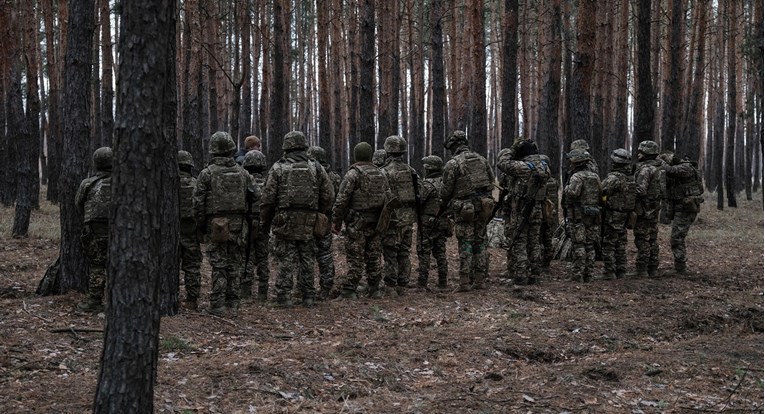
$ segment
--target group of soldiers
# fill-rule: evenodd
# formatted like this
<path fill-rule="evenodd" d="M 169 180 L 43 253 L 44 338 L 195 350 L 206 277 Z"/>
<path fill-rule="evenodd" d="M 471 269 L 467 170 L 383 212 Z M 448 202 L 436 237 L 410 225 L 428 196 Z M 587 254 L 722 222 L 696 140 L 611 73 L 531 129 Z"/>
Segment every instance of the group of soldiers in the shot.
<path fill-rule="evenodd" d="M 485 289 L 488 275 L 487 224 L 501 209 L 510 245 L 507 254 L 507 273 L 517 285 L 536 284 L 554 256 L 552 234 L 557 227 L 559 186 L 550 171 L 548 159 L 531 140 L 520 139 L 498 155 L 499 185 L 488 159 L 470 150 L 465 132 L 455 130 L 443 145 L 452 154 L 447 163 L 434 154 L 423 158 L 424 178 L 406 163 L 407 141 L 397 134 L 386 139 L 382 150 L 376 151 L 365 141 L 353 147 L 353 163 L 342 179 L 328 164 L 325 149 L 309 146 L 304 133 L 295 130 L 283 136 L 283 156 L 269 168 L 257 137 L 246 137 L 244 149 L 238 151 L 230 134 L 218 131 L 209 141 L 210 162 L 195 179 L 193 156 L 184 150 L 177 153 L 180 177 L 180 256 L 186 294 L 185 306 L 196 311 L 200 295 L 202 254 L 200 244 L 207 243 L 206 255 L 212 270 L 209 314 L 237 316 L 241 300 L 257 295 L 257 301 L 269 300 L 269 257 L 277 263 L 274 298 L 276 306 L 291 307 L 293 296 L 299 296 L 304 307 L 332 297 L 355 298 L 362 292 L 372 298 L 404 295 L 408 287 L 428 288 L 432 256 L 435 260 L 438 289 L 448 289 L 447 238 L 456 236 L 459 254 L 458 292 Z M 658 267 L 657 222 L 660 210 L 673 213 L 672 247 L 676 273 L 686 273 L 684 238 L 702 200 L 699 173 L 691 162 L 660 153 L 652 140 L 640 144 L 635 168 L 627 151 L 619 148 L 611 154 L 613 169 L 601 183 L 585 141 L 575 141 L 567 157 L 570 165 L 561 199 L 566 232 L 572 243 L 573 261 L 571 278 L 585 282 L 591 279 L 596 245 L 601 247 L 607 278 L 623 277 L 626 269 L 626 227 L 633 228 L 638 252 L 635 276 L 655 275 Z M 110 197 L 111 149 L 104 147 L 94 153 L 95 175 L 82 182 L 76 200 L 84 215 L 83 243 L 90 269 L 88 296 L 77 308 L 85 313 L 102 311 L 108 247 L 108 216 Z M 343 235 L 348 272 L 336 282 L 332 243 L 335 235 Z M 416 284 L 410 282 L 411 267 L 410 252 L 414 240 L 419 261 Z M 314 282 L 317 261 L 320 275 L 318 293 Z"/>

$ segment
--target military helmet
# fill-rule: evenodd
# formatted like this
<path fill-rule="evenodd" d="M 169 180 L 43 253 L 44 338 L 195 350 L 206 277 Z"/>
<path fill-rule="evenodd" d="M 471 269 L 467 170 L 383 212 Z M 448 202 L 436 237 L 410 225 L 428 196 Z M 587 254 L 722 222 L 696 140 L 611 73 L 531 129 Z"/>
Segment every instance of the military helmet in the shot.
<path fill-rule="evenodd" d="M 368 161 L 372 160 L 373 156 L 373 150 L 370 144 L 366 142 L 360 142 L 355 146 L 353 151 L 354 153 L 354 158 L 355 162 Z"/>
<path fill-rule="evenodd" d="M 439 171 L 443 169 L 443 160 L 438 156 L 434 155 L 430 155 L 423 158 L 422 159 L 423 166 L 425 170 Z"/>
<path fill-rule="evenodd" d="M 247 169 L 248 168 L 256 169 L 265 170 L 266 166 L 266 158 L 264 154 L 260 151 L 256 150 L 250 150 L 245 154 L 242 166 Z"/>
<path fill-rule="evenodd" d="M 444 144 L 444 148 L 450 149 L 457 145 L 467 145 L 467 139 L 466 135 L 464 131 L 454 131 L 447 139 Z"/>
<path fill-rule="evenodd" d="M 514 154 L 516 158 L 521 159 L 529 155 L 538 154 L 538 148 L 536 144 L 533 140 L 524 140 L 518 144 Z"/>
<path fill-rule="evenodd" d="M 377 149 L 379 150 L 375 150 L 373 154 L 372 159 L 373 164 L 379 167 L 382 167 L 385 163 L 386 158 L 386 154 L 385 150 L 381 149 Z"/>
<path fill-rule="evenodd" d="M 211 155 L 224 156 L 231 156 L 236 149 L 236 145 L 233 140 L 230 134 L 226 132 L 222 131 L 218 131 L 213 134 L 210 140 L 209 147 L 209 152 Z"/>
<path fill-rule="evenodd" d="M 326 151 L 322 147 L 316 146 L 312 146 L 307 149 L 308 156 L 314 159 L 322 164 L 326 164 L 327 160 Z"/>
<path fill-rule="evenodd" d="M 590 153 L 585 150 L 581 149 L 575 149 L 566 154 L 571 164 L 575 165 L 585 163 L 591 159 Z"/>
<path fill-rule="evenodd" d="M 632 161 L 631 157 L 629 153 L 626 149 L 620 148 L 613 151 L 610 156 L 611 159 L 614 164 L 628 164 Z"/>
<path fill-rule="evenodd" d="M 393 135 L 386 138 L 384 145 L 384 149 L 387 154 L 395 155 L 396 154 L 404 154 L 407 150 L 407 144 L 405 139 L 397 135 Z"/>
<path fill-rule="evenodd" d="M 307 140 L 305 136 L 302 132 L 298 131 L 291 131 L 285 135 L 283 139 L 282 150 L 287 151 L 294 150 L 307 149 L 308 147 Z"/>
<path fill-rule="evenodd" d="M 98 171 L 112 171 L 113 152 L 111 147 L 100 147 L 94 151 L 93 156 L 93 164 L 94 168 Z"/>
<path fill-rule="evenodd" d="M 642 152 L 643 154 L 650 155 L 659 155 L 659 148 L 656 142 L 650 140 L 646 140 L 639 143 L 638 152 Z"/>
<path fill-rule="evenodd" d="M 499 159 L 509 154 L 509 155 L 512 159 L 513 153 L 512 149 L 508 148 L 504 148 L 498 153 L 497 158 L 498 159 Z"/>
<path fill-rule="evenodd" d="M 571 150 L 578 149 L 589 151 L 590 149 L 589 145 L 586 140 L 580 139 L 579 139 L 572 142 L 570 148 Z"/>
<path fill-rule="evenodd" d="M 189 166 L 193 168 L 194 167 L 194 163 L 192 155 L 187 151 L 183 150 L 179 150 L 178 153 L 177 157 L 178 157 L 177 161 L 178 165 L 184 165 Z"/>

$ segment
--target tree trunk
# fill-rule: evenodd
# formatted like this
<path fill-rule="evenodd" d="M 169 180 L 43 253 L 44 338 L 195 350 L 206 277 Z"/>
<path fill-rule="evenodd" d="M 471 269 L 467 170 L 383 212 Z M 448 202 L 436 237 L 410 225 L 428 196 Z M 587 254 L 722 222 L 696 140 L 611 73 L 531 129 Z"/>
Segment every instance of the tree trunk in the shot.
<path fill-rule="evenodd" d="M 328 161 L 332 167 L 336 169 L 342 166 L 341 160 L 346 160 L 346 136 L 343 132 L 344 121 L 343 110 L 343 103 L 345 102 L 343 98 L 343 71 L 342 66 L 344 62 L 342 58 L 344 42 L 343 40 L 341 22 L 343 22 L 342 15 L 342 2 L 339 0 L 334 0 L 332 10 L 333 19 L 331 25 L 332 51 L 332 80 L 331 84 L 332 102 L 332 115 L 333 119 L 331 129 L 331 138 L 327 144 L 331 146 L 326 147 Z"/>
<path fill-rule="evenodd" d="M 484 39 L 483 10 L 483 0 L 470 0 L 469 16 L 472 37 L 467 38 L 470 44 L 472 75 L 470 81 L 470 94 L 472 102 L 469 119 L 469 141 L 473 151 L 487 157 L 487 137 L 486 82 L 486 63 Z"/>
<path fill-rule="evenodd" d="M 114 102 L 113 75 L 114 60 L 113 55 L 113 47 L 111 33 L 111 16 L 109 6 L 109 0 L 101 1 L 101 37 L 102 57 L 103 61 L 101 86 L 102 88 L 102 107 L 101 111 L 102 127 L 102 143 L 106 146 L 113 146 L 114 122 L 113 108 Z"/>
<path fill-rule="evenodd" d="M 651 6 L 652 0 L 642 0 L 638 2 L 637 21 L 637 59 L 635 117 L 635 127 L 632 154 L 637 154 L 638 144 L 642 141 L 653 139 L 654 105 L 651 64 Z"/>
<path fill-rule="evenodd" d="M 290 30 L 289 19 L 289 3 L 285 0 L 275 0 L 273 7 L 273 37 L 274 41 L 273 56 L 273 75 L 270 99 L 269 144 L 267 151 L 271 160 L 280 159 L 282 138 L 288 132 L 289 108 L 289 84 L 287 80 L 290 75 L 289 37 Z"/>
<path fill-rule="evenodd" d="M 544 62 L 544 75 L 539 107 L 539 113 L 537 118 L 536 137 L 537 144 L 543 147 L 551 162 L 550 168 L 554 177 L 560 178 L 560 141 L 558 135 L 558 116 L 560 96 L 561 56 L 561 0 L 546 0 L 547 16 L 544 22 Z"/>
<path fill-rule="evenodd" d="M 317 28 L 318 66 L 317 70 L 318 74 L 319 90 L 319 117 L 318 121 L 319 125 L 319 146 L 328 150 L 331 148 L 332 133 L 330 124 L 331 108 L 331 95 L 329 85 L 329 68 L 327 62 L 327 58 L 329 54 L 329 11 L 327 7 L 318 6 L 317 11 Z M 335 59 L 339 58 L 332 56 Z"/>
<path fill-rule="evenodd" d="M 629 36 L 630 0 L 621 0 L 619 5 L 618 32 L 619 33 L 615 40 L 616 46 L 616 52 L 615 68 L 616 78 L 613 84 L 614 106 L 614 115 L 613 128 L 611 136 L 609 149 L 625 148 L 629 148 L 628 115 L 627 99 L 630 88 L 628 81 L 630 66 L 629 62 L 630 48 Z"/>
<path fill-rule="evenodd" d="M 573 101 L 570 109 L 572 113 L 572 136 L 590 142 L 591 138 L 590 121 L 590 90 L 592 76 L 594 68 L 594 61 L 595 35 L 597 10 L 595 0 L 581 0 L 577 14 L 577 30 L 579 43 L 574 58 L 572 88 Z"/>
<path fill-rule="evenodd" d="M 726 12 L 725 16 L 728 27 L 726 40 L 727 66 L 728 81 L 727 84 L 727 119 L 725 135 L 725 183 L 728 207 L 737 207 L 736 196 L 735 169 L 735 143 L 736 123 L 738 118 L 736 112 L 737 93 L 736 60 L 736 51 L 735 34 L 738 29 L 736 25 L 735 8 L 735 0 L 726 0 L 725 8 Z"/>
<path fill-rule="evenodd" d="M 671 4 L 669 49 L 668 54 L 668 64 L 669 70 L 668 77 L 664 79 L 664 102 L 662 106 L 661 139 L 661 148 L 664 150 L 674 151 L 678 122 L 678 115 L 682 112 L 681 95 L 682 91 L 681 70 L 682 64 L 681 47 L 683 47 L 682 36 L 682 27 L 685 23 L 685 14 L 682 6 L 684 0 L 670 0 Z"/>
<path fill-rule="evenodd" d="M 254 134 L 252 127 L 252 76 L 253 66 L 251 65 L 252 51 L 252 44 L 251 40 L 252 34 L 252 25 L 251 18 L 252 0 L 244 0 L 242 6 L 242 16 L 243 20 L 242 35 L 242 65 L 244 74 L 241 92 L 242 92 L 242 106 L 240 122 L 240 129 L 245 137 Z"/>
<path fill-rule="evenodd" d="M 98 385 L 93 409 L 95 413 L 152 412 L 154 384 L 156 380 L 160 321 L 160 279 L 168 277 L 165 266 L 171 259 L 177 263 L 178 227 L 178 182 L 175 139 L 176 105 L 175 31 L 176 1 L 133 0 L 122 5 L 122 28 L 119 44 L 120 50 L 118 116 L 114 172 L 112 178 L 112 204 L 108 288 L 107 315 Z M 169 250 L 175 250 L 175 257 L 162 258 Z"/>
<path fill-rule="evenodd" d="M 694 56 L 692 83 L 687 95 L 688 103 L 688 113 L 687 120 L 683 124 L 684 129 L 683 134 L 682 145 L 678 145 L 681 156 L 688 156 L 691 160 L 698 161 L 700 156 L 701 134 L 701 129 L 703 125 L 703 103 L 704 95 L 703 91 L 704 81 L 706 29 L 707 23 L 707 1 L 703 0 L 697 3 L 698 13 L 697 30 L 698 34 L 697 38 L 696 49 Z"/>
<path fill-rule="evenodd" d="M 42 1 L 43 16 L 45 28 L 46 71 L 49 83 L 48 100 L 47 154 L 48 182 L 46 197 L 52 203 L 58 203 L 58 186 L 60 171 L 60 162 L 61 132 L 59 111 L 61 107 L 60 94 L 60 66 L 58 57 L 61 49 L 60 36 L 55 35 L 61 32 L 62 23 L 59 21 L 58 31 L 53 25 L 54 13 L 51 1 Z M 56 37 L 60 37 L 57 42 Z"/>
<path fill-rule="evenodd" d="M 376 135 L 375 132 L 374 94 L 375 84 L 374 80 L 375 58 L 375 0 L 362 0 L 360 12 L 360 35 L 361 39 L 360 58 L 360 72 L 359 83 L 360 87 L 359 102 L 359 128 L 361 140 L 374 144 Z"/>
<path fill-rule="evenodd" d="M 88 153 L 90 138 L 90 106 L 89 93 L 94 23 L 94 0 L 70 0 L 68 14 L 70 18 L 68 25 L 70 29 L 68 33 L 64 85 L 63 108 L 62 117 L 64 121 L 63 154 L 59 193 L 61 204 L 61 236 L 60 257 L 61 263 L 60 292 L 64 293 L 72 288 L 83 291 L 87 285 L 87 268 L 80 240 L 83 226 L 82 216 L 74 204 L 74 198 L 80 183 L 87 175 L 90 158 Z"/>
<path fill-rule="evenodd" d="M 446 93 L 446 87 L 444 67 L 443 42 L 442 21 L 444 17 L 444 9 L 443 0 L 431 0 L 431 6 L 430 23 L 432 27 L 430 43 L 431 56 L 429 60 L 430 75 L 432 84 L 432 104 L 430 113 L 432 117 L 431 142 L 431 153 L 444 157 L 444 151 L 443 144 L 445 139 L 447 122 L 446 117 L 447 110 Z"/>
<path fill-rule="evenodd" d="M 91 131 L 90 135 L 91 139 L 90 149 L 90 153 L 103 146 L 102 133 L 101 102 L 100 67 L 100 44 L 99 40 L 100 30 L 95 30 L 92 34 L 93 38 L 92 59 L 93 66 L 91 71 L 90 88 Z M 95 0 L 94 21 L 97 28 L 100 24 L 99 19 L 100 3 L 109 0 Z"/>

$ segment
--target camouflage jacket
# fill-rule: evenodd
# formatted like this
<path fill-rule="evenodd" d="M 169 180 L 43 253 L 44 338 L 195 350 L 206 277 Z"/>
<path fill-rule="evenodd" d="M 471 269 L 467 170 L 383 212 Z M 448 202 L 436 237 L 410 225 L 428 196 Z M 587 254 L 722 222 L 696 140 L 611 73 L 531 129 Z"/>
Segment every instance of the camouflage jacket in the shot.
<path fill-rule="evenodd" d="M 638 163 L 636 169 L 635 175 L 636 193 L 636 198 L 642 201 L 649 200 L 647 201 L 657 202 L 661 201 L 665 196 L 666 180 L 664 170 L 665 163 L 660 159 L 654 158 Z"/>
<path fill-rule="evenodd" d="M 402 207 L 396 209 L 393 216 L 393 220 L 403 225 L 410 225 L 414 223 L 416 219 L 415 210 L 415 197 L 413 176 L 417 176 L 416 171 L 403 160 L 401 155 L 391 155 L 386 157 L 385 164 L 381 170 L 388 180 L 393 196 L 398 198 L 402 203 Z"/>
<path fill-rule="evenodd" d="M 86 223 L 98 221 L 103 222 L 108 221 L 111 198 L 111 173 L 101 171 L 92 176 L 85 179 L 81 182 L 75 197 L 75 205 L 79 211 L 83 216 L 83 222 Z"/>
<path fill-rule="evenodd" d="M 620 169 L 614 168 L 606 177 L 602 182 L 602 193 L 606 201 L 606 207 L 611 210 L 626 212 L 634 209 L 635 199 L 635 187 L 634 178 L 629 174 L 631 166 L 627 165 L 627 167 Z"/>
<path fill-rule="evenodd" d="M 454 155 L 445 165 L 443 171 L 443 185 L 440 192 L 441 198 L 441 209 L 445 212 L 451 201 L 458 198 L 458 181 L 465 176 L 466 172 L 461 168 L 462 160 L 466 155 L 473 154 L 479 158 L 483 168 L 482 175 L 485 173 L 484 179 L 479 181 L 487 181 L 488 183 L 473 184 L 472 188 L 469 189 L 470 194 L 463 198 L 482 197 L 491 197 L 492 187 L 495 181 L 495 177 L 493 169 L 488 161 L 483 157 L 469 150 L 468 146 L 462 145 L 454 149 Z"/>
<path fill-rule="evenodd" d="M 394 198 L 386 177 L 369 161 L 355 163 L 348 171 L 341 182 L 332 211 L 333 225 L 339 228 L 343 221 L 349 223 L 355 219 L 354 215 L 365 215 L 364 220 L 369 223 L 376 223 L 384 204 Z M 379 172 L 378 184 L 372 184 L 369 174 Z M 379 186 L 383 188 L 374 188 Z"/>
<path fill-rule="evenodd" d="M 527 156 L 520 160 L 515 160 L 508 154 L 504 154 L 497 162 L 498 168 L 510 178 L 506 188 L 511 198 L 520 199 L 527 195 L 528 187 L 531 183 L 532 177 L 538 176 L 541 181 L 538 190 L 534 195 L 534 199 L 538 201 L 544 201 L 547 197 L 547 183 L 550 177 L 550 172 L 548 164 L 537 154 Z"/>
<path fill-rule="evenodd" d="M 208 215 L 218 214 L 243 216 L 246 211 L 246 205 L 247 189 L 255 184 L 249 174 L 230 157 L 213 157 L 209 165 L 199 173 L 193 195 L 193 205 L 194 215 L 197 223 L 205 223 Z M 212 184 L 217 170 L 222 170 L 232 173 L 225 179 L 228 181 L 233 180 L 237 181 L 232 188 L 222 190 L 217 184 Z"/>
<path fill-rule="evenodd" d="M 678 164 L 665 167 L 667 179 L 667 199 L 675 201 L 681 201 L 687 197 L 697 197 L 703 194 L 703 187 L 700 173 L 696 167 L 690 162 L 685 161 Z"/>
<path fill-rule="evenodd" d="M 568 183 L 564 189 L 564 193 L 566 197 L 567 202 L 570 207 L 593 206 L 597 206 L 600 201 L 601 192 L 600 181 L 598 175 L 586 168 L 584 168 L 574 172 L 571 176 Z"/>

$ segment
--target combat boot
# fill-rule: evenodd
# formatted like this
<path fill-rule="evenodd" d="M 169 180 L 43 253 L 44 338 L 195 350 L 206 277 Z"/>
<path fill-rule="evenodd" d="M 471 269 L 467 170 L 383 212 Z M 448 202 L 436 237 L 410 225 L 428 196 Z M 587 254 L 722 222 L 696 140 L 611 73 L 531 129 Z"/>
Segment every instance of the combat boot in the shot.
<path fill-rule="evenodd" d="M 383 298 L 383 294 L 381 290 L 379 289 L 370 290 L 370 291 L 368 296 L 373 299 L 379 299 Z"/>
<path fill-rule="evenodd" d="M 302 304 L 304 307 L 309 308 L 314 306 L 315 302 L 313 297 L 307 297 L 303 299 Z"/>
<path fill-rule="evenodd" d="M 276 303 L 276 307 L 283 308 L 289 308 L 293 306 L 292 302 L 290 298 L 285 296 L 278 296 L 277 299 Z"/>
<path fill-rule="evenodd" d="M 210 309 L 208 309 L 208 313 L 211 315 L 221 317 L 225 316 L 225 312 L 226 310 L 225 306 L 221 305 L 211 305 Z"/>
<path fill-rule="evenodd" d="M 357 294 L 354 290 L 344 289 L 343 289 L 341 293 L 341 297 L 345 299 L 350 299 L 354 300 L 358 298 Z M 379 288 L 375 291 L 379 292 Z"/>
<path fill-rule="evenodd" d="M 611 271 L 607 271 L 602 275 L 602 279 L 607 280 L 613 280 L 617 278 L 616 273 Z"/>
<path fill-rule="evenodd" d="M 626 276 L 634 278 L 644 278 L 648 277 L 648 272 L 644 269 L 636 269 L 635 271 L 627 273 L 627 275 Z"/>
<path fill-rule="evenodd" d="M 470 292 L 472 289 L 472 285 L 466 284 L 460 284 L 456 290 L 454 291 L 457 292 Z"/>

